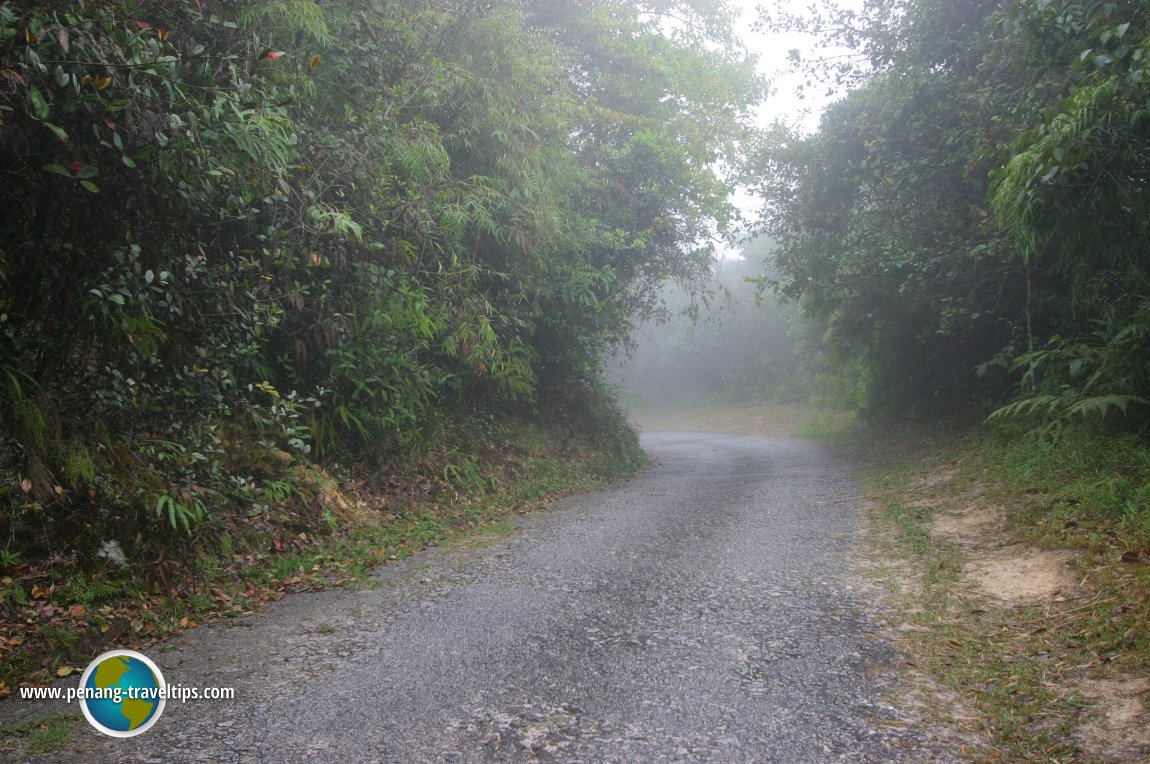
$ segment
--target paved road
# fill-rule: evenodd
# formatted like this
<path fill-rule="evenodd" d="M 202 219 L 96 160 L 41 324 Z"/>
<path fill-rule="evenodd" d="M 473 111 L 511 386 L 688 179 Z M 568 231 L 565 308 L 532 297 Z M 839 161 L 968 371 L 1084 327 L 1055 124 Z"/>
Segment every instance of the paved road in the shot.
<path fill-rule="evenodd" d="M 883 635 L 874 592 L 851 571 L 862 519 L 851 498 L 860 491 L 847 466 L 814 445 L 796 440 L 694 433 L 655 433 L 644 438 L 656 466 L 609 491 L 566 499 L 524 520 L 518 533 L 475 549 L 428 552 L 380 571 L 381 588 L 359 592 L 330 592 L 289 598 L 264 616 L 193 630 L 175 650 L 153 654 L 170 684 L 235 686 L 239 698 L 230 702 L 171 703 L 154 729 L 131 740 L 110 740 L 84 726 L 75 736 L 77 749 L 57 757 L 125 761 L 562 761 L 871 762 L 949 760 L 949 755 L 884 699 L 895 686 L 889 667 L 897 658 Z"/>

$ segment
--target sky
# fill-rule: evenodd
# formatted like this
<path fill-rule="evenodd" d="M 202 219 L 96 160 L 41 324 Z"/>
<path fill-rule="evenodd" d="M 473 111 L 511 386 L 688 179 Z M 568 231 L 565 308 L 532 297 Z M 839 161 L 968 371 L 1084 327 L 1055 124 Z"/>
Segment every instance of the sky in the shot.
<path fill-rule="evenodd" d="M 770 0 L 730 0 L 731 4 L 742 13 L 740 29 L 744 30 L 743 39 L 749 50 L 759 56 L 759 72 L 770 80 L 774 92 L 760 110 L 760 124 L 768 125 L 779 119 L 808 133 L 816 131 L 822 111 L 838 96 L 829 97 L 818 93 L 809 93 L 805 99 L 799 99 L 795 91 L 803 78 L 794 71 L 787 59 L 790 50 L 797 49 L 807 58 L 813 55 L 815 39 L 811 36 L 796 33 L 774 34 L 753 31 L 753 26 L 758 16 L 756 9 L 759 5 L 770 4 Z M 862 4 L 853 0 L 836 3 L 844 8 Z"/>
<path fill-rule="evenodd" d="M 758 17 L 757 6 L 765 4 L 770 5 L 773 0 L 728 0 L 742 15 L 738 28 L 744 30 L 743 39 L 748 49 L 759 56 L 759 72 L 770 80 L 773 92 L 758 110 L 758 121 L 761 126 L 768 126 L 779 120 L 808 134 L 817 130 L 822 113 L 828 105 L 842 95 L 837 93 L 829 96 L 817 89 L 808 90 L 805 98 L 799 99 L 796 90 L 805 78 L 794 70 L 788 60 L 789 50 L 798 49 L 805 58 L 823 54 L 815 51 L 815 40 L 812 36 L 795 33 L 775 34 L 754 31 L 753 26 Z M 757 219 L 762 202 L 742 189 L 732 194 L 732 201 L 749 221 Z M 737 250 L 723 248 L 719 255 L 721 259 L 740 259 Z M 836 4 L 842 7 L 861 8 L 862 0 L 839 0 Z"/>

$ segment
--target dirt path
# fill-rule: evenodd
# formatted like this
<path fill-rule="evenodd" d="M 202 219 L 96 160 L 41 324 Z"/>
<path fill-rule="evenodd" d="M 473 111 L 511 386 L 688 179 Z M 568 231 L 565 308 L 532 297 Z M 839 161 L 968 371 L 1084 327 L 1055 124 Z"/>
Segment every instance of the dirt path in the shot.
<path fill-rule="evenodd" d="M 565 500 L 523 520 L 518 533 L 470 548 L 434 551 L 382 569 L 376 589 L 294 596 L 263 616 L 197 629 L 154 657 L 170 684 L 235 687 L 235 701 L 169 703 L 159 724 L 138 738 L 108 739 L 83 724 L 54 759 L 101 761 L 642 761 L 871 762 L 953 760 L 952 756 L 885 699 L 894 688 L 895 653 L 885 634 L 877 598 L 851 567 L 862 517 L 853 500 L 859 491 L 846 466 L 814 445 L 798 440 L 704 433 L 655 433 L 644 438 L 656 466 L 611 490 Z M 31 710 L 30 701 L 9 700 L 0 709 L 0 719 Z"/>

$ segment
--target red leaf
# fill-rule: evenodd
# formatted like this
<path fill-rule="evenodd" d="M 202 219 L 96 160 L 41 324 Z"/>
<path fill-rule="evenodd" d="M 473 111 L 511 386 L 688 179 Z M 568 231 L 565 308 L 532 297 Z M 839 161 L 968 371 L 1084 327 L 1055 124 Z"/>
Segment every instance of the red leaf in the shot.
<path fill-rule="evenodd" d="M 141 29 L 150 29 L 152 28 L 150 24 L 144 21 L 140 20 L 134 20 L 132 23 Z"/>
<path fill-rule="evenodd" d="M 68 166 L 68 168 L 75 172 L 81 170 L 87 166 L 86 162 L 78 161 L 79 160 L 71 162 Z"/>

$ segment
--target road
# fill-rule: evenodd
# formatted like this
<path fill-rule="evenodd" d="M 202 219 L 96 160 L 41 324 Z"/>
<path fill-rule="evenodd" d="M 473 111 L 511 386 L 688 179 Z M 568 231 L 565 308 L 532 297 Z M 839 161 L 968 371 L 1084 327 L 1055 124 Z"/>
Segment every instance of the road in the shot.
<path fill-rule="evenodd" d="M 167 652 L 152 651 L 169 684 L 235 687 L 235 701 L 170 703 L 152 730 L 131 740 L 106 739 L 84 724 L 62 760 L 267 762 L 554 761 L 876 762 L 954 760 L 941 745 L 891 703 L 898 656 L 884 633 L 882 604 L 854 566 L 863 519 L 849 465 L 806 441 L 704 433 L 654 433 L 643 438 L 655 466 L 607 491 L 566 499 L 523 519 L 516 533 L 472 548 L 432 550 L 380 570 L 378 589 L 297 595 L 254 618 L 197 628 Z"/>

